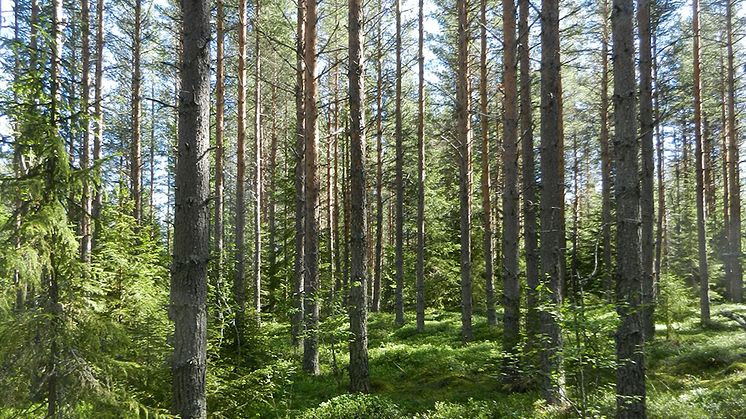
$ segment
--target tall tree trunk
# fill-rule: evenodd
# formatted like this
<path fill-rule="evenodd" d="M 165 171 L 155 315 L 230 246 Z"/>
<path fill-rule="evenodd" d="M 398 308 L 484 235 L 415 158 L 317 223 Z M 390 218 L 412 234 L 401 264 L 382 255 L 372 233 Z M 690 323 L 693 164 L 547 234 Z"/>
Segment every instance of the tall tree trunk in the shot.
<path fill-rule="evenodd" d="M 460 229 L 461 237 L 460 242 L 461 306 L 462 310 L 461 317 L 462 328 L 461 333 L 462 340 L 466 342 L 472 340 L 473 336 L 472 327 L 472 288 L 471 265 L 471 146 L 472 134 L 470 116 L 470 79 L 468 65 L 470 35 L 469 18 L 468 14 L 469 10 L 468 0 L 457 0 L 458 20 L 458 51 L 456 93 L 457 147 L 460 183 L 459 191 L 460 209 Z"/>
<path fill-rule="evenodd" d="M 654 183 L 653 132 L 654 128 L 653 113 L 652 80 L 652 55 L 650 14 L 651 10 L 651 0 L 638 0 L 637 14 L 640 48 L 639 70 L 640 74 L 640 110 L 639 114 L 641 141 L 641 195 L 640 200 L 641 222 L 641 252 L 642 274 L 642 320 L 644 339 L 652 340 L 655 333 L 655 320 L 654 316 L 655 302 L 655 295 L 653 271 L 654 255 L 654 241 L 653 237 L 654 227 Z"/>
<path fill-rule="evenodd" d="M 602 0 L 602 21 L 601 54 L 602 67 L 601 82 L 600 113 L 601 122 L 600 133 L 602 188 L 602 229 L 603 251 L 603 286 L 606 292 L 607 301 L 612 301 L 613 281 L 612 250 L 611 230 L 612 220 L 612 201 L 611 196 L 612 178 L 611 174 L 612 164 L 609 140 L 609 100 L 608 96 L 609 74 L 609 26 L 608 22 L 609 16 L 609 0 Z"/>
<path fill-rule="evenodd" d="M 723 200 L 723 231 L 726 251 L 723 257 L 723 266 L 725 274 L 726 288 L 726 297 L 731 298 L 731 290 L 730 281 L 733 275 L 732 270 L 732 264 L 733 258 L 729 256 L 730 250 L 730 240 L 728 236 L 730 226 L 729 207 L 730 203 L 729 192 L 729 155 L 728 142 L 729 138 L 728 129 L 728 120 L 726 114 L 726 110 L 728 99 L 726 83 L 726 68 L 724 56 L 724 49 L 722 45 L 719 49 L 719 58 L 720 96 L 721 100 L 720 111 L 720 122 L 721 128 L 720 132 L 722 164 Z M 726 35 L 725 34 L 721 32 L 720 37 L 721 46 Z"/>
<path fill-rule="evenodd" d="M 176 168 L 176 178 L 173 263 L 172 267 L 170 316 L 175 323 L 174 350 L 172 361 L 173 385 L 173 413 L 183 418 L 206 418 L 205 388 L 207 317 L 206 311 L 207 285 L 207 268 L 209 257 L 209 153 L 210 55 L 209 50 L 210 28 L 210 3 L 203 0 L 184 0 L 181 4 L 183 23 L 181 36 L 183 40 L 183 55 L 181 67 L 181 88 L 179 99 L 178 157 Z"/>
<path fill-rule="evenodd" d="M 699 0 L 693 0 L 693 68 L 694 102 L 694 123 L 696 194 L 697 227 L 698 245 L 698 265 L 700 285 L 700 319 L 703 325 L 710 323 L 709 278 L 706 244 L 705 203 L 705 195 L 703 161 L 703 144 L 702 107 L 701 86 L 700 26 Z M 643 303 L 645 303 L 645 292 L 647 288 L 643 282 Z"/>
<path fill-rule="evenodd" d="M 562 339 L 559 309 L 562 303 L 562 289 L 564 281 L 564 250 L 565 246 L 564 213 L 564 171 L 561 96 L 559 12 L 558 0 L 542 0 L 541 19 L 542 23 L 541 42 L 541 166 L 541 195 L 540 214 L 542 235 L 540 244 L 542 293 L 541 297 L 543 308 L 540 313 L 543 348 L 541 354 L 542 393 L 548 404 L 562 404 L 565 398 L 564 374 L 561 367 L 562 363 L 561 358 Z"/>
<path fill-rule="evenodd" d="M 222 300 L 223 274 L 222 270 L 224 249 L 224 221 L 223 217 L 224 207 L 224 143 L 225 121 L 225 12 L 223 0 L 217 0 L 216 39 L 216 54 L 217 58 L 216 69 L 216 114 L 215 118 L 216 128 L 215 138 L 216 142 L 215 153 L 215 210 L 214 235 L 215 251 L 214 264 L 216 303 L 217 316 L 218 320 L 222 320 L 223 314 Z"/>
<path fill-rule="evenodd" d="M 261 79 L 261 66 L 260 33 L 258 26 L 261 14 L 261 4 L 259 0 L 256 0 L 255 5 L 254 27 L 255 43 L 255 49 L 254 53 L 255 63 L 254 85 L 255 83 L 254 100 L 254 160 L 254 179 L 255 183 L 254 192 L 254 201 L 255 205 L 254 210 L 254 260 L 253 283 L 254 310 L 255 320 L 258 325 L 261 321 L 261 243 L 262 239 L 261 218 L 262 176 L 262 144 L 261 113 L 262 101 L 260 77 Z"/>
<path fill-rule="evenodd" d="M 733 2 L 728 1 L 726 11 L 727 74 L 727 81 L 728 157 L 729 168 L 728 173 L 729 201 L 729 222 L 728 235 L 730 247 L 731 266 L 731 276 L 728 281 L 731 298 L 734 302 L 743 302 L 743 274 L 741 262 L 741 209 L 738 141 L 737 134 L 735 100 L 735 75 L 733 42 Z"/>
<path fill-rule="evenodd" d="M 503 351 L 511 355 L 506 358 L 506 382 L 511 383 L 516 382 L 518 370 L 515 365 L 515 358 L 518 354 L 520 306 L 519 259 L 518 245 L 519 235 L 518 154 L 518 127 L 516 47 L 516 9 L 514 0 L 503 0 L 503 71 L 504 107 L 503 118 L 504 122 L 502 156 L 504 178 L 503 200 L 503 247 L 502 251 L 503 261 L 503 296 L 504 316 Z"/>
<path fill-rule="evenodd" d="M 397 325 L 404 325 L 403 291 L 404 283 L 403 242 L 404 212 L 403 214 L 404 197 L 403 168 L 404 151 L 403 146 L 402 121 L 402 58 L 401 23 L 400 0 L 395 0 L 396 34 L 396 81 L 395 104 L 395 130 L 396 152 L 395 177 L 396 197 L 396 228 L 395 245 L 396 297 L 395 310 L 396 316 L 395 321 Z"/>
<path fill-rule="evenodd" d="M 425 127 L 424 114 L 425 110 L 424 69 L 424 0 L 419 0 L 418 5 L 418 108 L 417 124 L 418 154 L 417 221 L 417 249 L 416 270 L 417 330 L 420 332 L 424 331 L 425 311 L 425 284 L 424 280 L 425 258 L 425 144 L 424 131 Z"/>
<path fill-rule="evenodd" d="M 306 5 L 305 46 L 304 54 L 306 66 L 304 75 L 305 125 L 305 191 L 306 195 L 305 204 L 305 243 L 304 312 L 306 333 L 304 343 L 303 370 L 312 375 L 319 375 L 319 349 L 318 345 L 319 307 L 317 300 L 317 294 L 319 287 L 318 257 L 319 237 L 318 219 L 319 209 L 319 193 L 317 135 L 316 131 L 317 113 L 317 96 L 315 75 L 316 71 L 316 32 L 317 18 L 315 1 L 308 1 Z"/>
<path fill-rule="evenodd" d="M 350 136 L 351 233 L 351 264 L 350 303 L 350 329 L 352 336 L 349 343 L 350 355 L 350 388 L 352 392 L 368 392 L 370 388 L 368 367 L 367 310 L 367 287 L 368 275 L 366 267 L 367 238 L 366 233 L 366 192 L 365 159 L 366 151 L 364 109 L 364 100 L 363 35 L 363 0 L 349 0 L 349 76 Z"/>
<path fill-rule="evenodd" d="M 538 343 L 537 339 L 540 329 L 537 294 L 537 288 L 539 284 L 539 264 L 538 257 L 536 209 L 537 205 L 535 192 L 536 186 L 533 129 L 533 109 L 531 99 L 531 79 L 529 33 L 529 0 L 519 0 L 519 21 L 518 25 L 520 78 L 520 126 L 522 151 L 522 163 L 524 236 L 527 294 L 527 313 L 526 317 L 527 352 L 529 356 Z"/>
<path fill-rule="evenodd" d="M 141 88 L 142 75 L 141 73 L 142 9 L 142 0 L 135 0 L 134 21 L 132 45 L 133 70 L 131 84 L 131 129 L 130 170 L 131 196 L 134 202 L 133 216 L 138 223 L 141 223 L 142 213 L 141 180 Z"/>
<path fill-rule="evenodd" d="M 59 389 L 59 373 L 60 353 L 59 342 L 61 331 L 62 307 L 60 303 L 58 275 L 55 251 L 50 251 L 50 268 L 44 268 L 42 277 L 48 276 L 47 302 L 46 313 L 48 315 L 50 328 L 49 332 L 50 348 L 48 364 L 47 387 L 47 417 L 52 418 L 58 417 Z M 59 135 L 58 125 L 60 120 L 59 112 L 61 83 L 60 78 L 62 58 L 62 49 L 64 32 L 63 7 L 62 0 L 53 0 L 52 4 L 51 29 L 50 98 L 50 123 L 55 137 Z M 63 160 L 64 156 L 58 156 L 54 159 Z M 53 232 L 52 241 L 57 240 Z"/>
<path fill-rule="evenodd" d="M 237 344 L 239 351 L 242 344 L 244 318 L 246 309 L 245 262 L 245 234 L 246 212 L 245 195 L 246 167 L 245 145 L 246 131 L 246 48 L 247 26 L 246 18 L 247 13 L 246 0 L 239 0 L 238 7 L 238 53 L 237 132 L 236 197 L 235 232 L 234 236 L 235 242 L 235 277 L 233 287 L 234 301 L 236 305 L 235 321 Z"/>
<path fill-rule="evenodd" d="M 94 92 L 94 116 L 96 123 L 94 135 L 93 151 L 94 179 L 96 180 L 93 200 L 92 205 L 92 216 L 94 224 L 92 238 L 91 249 L 95 249 L 97 244 L 97 239 L 100 234 L 100 219 L 103 196 L 101 182 L 100 162 L 102 157 L 103 119 L 102 105 L 103 97 L 103 77 L 104 23 L 104 0 L 97 0 L 96 5 L 96 56 L 94 81 L 95 85 Z"/>
<path fill-rule="evenodd" d="M 278 133 L 277 120 L 277 106 L 278 101 L 277 92 L 277 78 L 271 89 L 271 127 L 269 157 L 269 168 L 268 179 L 269 183 L 267 193 L 268 219 L 268 240 L 269 244 L 268 249 L 269 296 L 268 307 L 271 312 L 275 311 L 277 303 L 277 293 L 280 286 L 277 268 L 277 247 L 275 243 L 277 239 L 276 227 L 277 197 L 277 184 L 276 180 L 277 164 Z"/>
<path fill-rule="evenodd" d="M 653 55 L 652 59 L 653 79 L 656 86 L 656 91 L 654 95 L 654 128 L 656 141 L 657 175 L 658 186 L 656 231 L 654 273 L 654 291 L 657 296 L 660 281 L 665 235 L 665 222 L 666 200 L 664 161 L 664 140 L 660 131 L 660 101 L 659 92 L 657 87 L 658 83 L 657 44 L 657 28 L 655 25 L 652 30 L 652 47 Z"/>
<path fill-rule="evenodd" d="M 295 153 L 295 251 L 293 275 L 293 310 L 291 333 L 294 345 L 299 348 L 303 346 L 304 290 L 305 230 L 305 99 L 305 24 L 306 0 L 299 0 L 298 5 L 296 35 L 296 83 L 295 90 L 296 112 Z"/>
<path fill-rule="evenodd" d="M 377 312 L 381 309 L 381 288 L 383 241 L 383 166 L 382 138 L 383 130 L 382 124 L 383 102 L 383 73 L 382 26 L 382 22 L 377 23 L 376 50 L 376 154 L 376 226 L 375 259 L 374 270 L 372 311 Z M 381 0 L 377 0 L 377 10 L 379 15 L 379 19 L 382 19 L 382 11 Z"/>
<path fill-rule="evenodd" d="M 89 0 L 81 0 L 82 73 L 81 78 L 81 108 L 83 111 L 83 138 L 81 158 L 81 169 L 88 169 L 90 165 L 90 126 L 89 105 L 90 83 L 89 79 L 90 75 L 90 5 Z M 80 252 L 81 260 L 86 263 L 90 262 L 90 256 L 92 239 L 91 230 L 91 209 L 92 205 L 91 196 L 91 188 L 87 177 L 83 181 L 81 204 L 82 212 L 80 222 L 80 229 L 81 239 Z"/>
<path fill-rule="evenodd" d="M 634 5 L 632 0 L 613 0 L 612 22 L 614 86 L 614 117 L 615 121 L 614 156 L 616 165 L 615 192 L 617 207 L 617 234 L 616 285 L 617 309 L 620 319 L 616 334 L 617 371 L 616 376 L 617 418 L 646 418 L 645 403 L 645 369 L 643 349 L 643 333 L 640 314 L 642 277 L 639 218 L 640 214 L 640 190 L 635 102 L 636 96 L 633 11 Z"/>
<path fill-rule="evenodd" d="M 493 264 L 494 260 L 492 218 L 489 140 L 489 123 L 487 87 L 488 82 L 487 65 L 487 23 L 486 0 L 480 0 L 480 81 L 479 88 L 482 165 L 481 181 L 484 235 L 483 239 L 485 264 L 485 289 L 487 324 L 494 327 L 497 323 L 495 308 L 494 281 L 494 273 Z"/>

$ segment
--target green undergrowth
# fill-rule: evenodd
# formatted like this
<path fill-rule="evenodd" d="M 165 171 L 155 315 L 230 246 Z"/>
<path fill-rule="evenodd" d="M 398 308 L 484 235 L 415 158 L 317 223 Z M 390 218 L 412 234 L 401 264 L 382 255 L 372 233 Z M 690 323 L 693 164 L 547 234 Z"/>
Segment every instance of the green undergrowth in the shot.
<path fill-rule="evenodd" d="M 397 328 L 392 313 L 374 313 L 369 320 L 369 345 L 372 395 L 347 395 L 347 353 L 343 320 L 338 322 L 322 336 L 321 376 L 309 377 L 299 370 L 300 353 L 289 346 L 286 325 L 275 325 L 267 339 L 276 350 L 284 351 L 284 356 L 276 356 L 277 379 L 285 384 L 276 387 L 277 397 L 260 412 L 261 417 L 351 418 L 529 418 L 614 417 L 614 373 L 609 369 L 595 375 L 587 372 L 586 377 L 593 377 L 593 382 L 586 383 L 586 400 L 581 404 L 577 376 L 572 369 L 567 370 L 570 404 L 560 411 L 546 407 L 536 391 L 510 392 L 501 385 L 502 352 L 500 326 L 491 329 L 481 315 L 474 318 L 474 342 L 464 345 L 460 339 L 460 313 L 428 311 L 424 333 L 416 332 L 413 313 L 408 313 L 407 325 Z M 648 391 L 648 406 L 650 417 L 665 418 L 746 418 L 746 333 L 718 313 L 722 310 L 746 311 L 745 306 L 723 305 L 713 307 L 713 322 L 705 328 L 701 327 L 695 313 L 668 327 L 659 326 L 657 339 L 647 347 Z M 608 328 L 604 351 L 606 357 L 613 353 L 613 329 Z M 610 362 L 592 359 L 587 364 Z M 567 368 L 578 368 L 573 361 Z M 273 367 L 265 365 L 265 373 Z"/>

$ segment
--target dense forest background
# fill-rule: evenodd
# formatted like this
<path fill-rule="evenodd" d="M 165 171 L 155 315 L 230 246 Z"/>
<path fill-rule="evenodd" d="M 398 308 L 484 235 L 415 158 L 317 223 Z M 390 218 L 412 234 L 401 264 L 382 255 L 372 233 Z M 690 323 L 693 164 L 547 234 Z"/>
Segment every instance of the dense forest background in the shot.
<path fill-rule="evenodd" d="M 228 0 L 0 0 L 0 362 L 0 417 L 232 417 L 387 418 L 593 417 L 746 418 L 746 307 L 743 303 L 741 146 L 746 119 L 746 8 L 742 0 L 518 0 L 350 1 Z"/>

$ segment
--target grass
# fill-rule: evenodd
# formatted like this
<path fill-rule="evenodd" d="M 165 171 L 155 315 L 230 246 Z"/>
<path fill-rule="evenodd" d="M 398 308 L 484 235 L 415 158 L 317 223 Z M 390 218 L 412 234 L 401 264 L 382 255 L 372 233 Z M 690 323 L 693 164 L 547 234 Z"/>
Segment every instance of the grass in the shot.
<path fill-rule="evenodd" d="M 339 321 L 323 340 L 321 354 L 322 374 L 314 378 L 295 370 L 290 379 L 289 388 L 283 388 L 283 406 L 262 415 L 285 417 L 377 417 L 370 409 L 382 412 L 395 412 L 404 418 L 578 417 L 579 404 L 560 413 L 545 407 L 536 392 L 510 393 L 501 386 L 500 369 L 502 358 L 500 327 L 490 329 L 482 316 L 474 316 L 475 341 L 466 345 L 460 342 L 460 313 L 429 311 L 424 332 L 418 334 L 413 323 L 414 313 L 407 313 L 409 323 L 399 328 L 395 327 L 393 315 L 386 313 L 372 313 L 369 322 L 369 356 L 372 392 L 377 398 L 354 401 L 351 397 L 337 398 L 347 392 L 346 364 L 348 355 L 344 339 L 344 322 Z M 695 316 L 688 317 L 671 329 L 659 328 L 658 338 L 645 349 L 648 372 L 648 406 L 650 417 L 669 418 L 746 418 L 746 333 L 729 320 L 717 315 L 721 309 L 744 311 L 746 306 L 723 305 L 713 307 L 713 322 L 706 329 L 700 326 Z M 596 374 L 587 374 L 588 397 L 584 409 L 587 417 L 614 417 L 614 376 L 611 368 Z M 273 347 L 281 347 L 282 357 L 298 360 L 298 355 L 289 347 L 287 326 L 272 325 L 269 339 Z M 571 399 L 578 401 L 576 374 L 567 371 Z M 606 354 L 613 354 L 613 334 L 604 338 Z M 337 337 L 332 351 L 331 335 Z"/>

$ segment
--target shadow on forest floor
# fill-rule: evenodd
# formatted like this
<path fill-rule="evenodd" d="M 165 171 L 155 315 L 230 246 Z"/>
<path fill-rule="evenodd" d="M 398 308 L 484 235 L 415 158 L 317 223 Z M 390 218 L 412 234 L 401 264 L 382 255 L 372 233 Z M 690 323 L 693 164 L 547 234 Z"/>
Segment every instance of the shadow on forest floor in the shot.
<path fill-rule="evenodd" d="M 500 325 L 490 329 L 483 316 L 474 316 L 474 341 L 466 345 L 460 342 L 460 313 L 428 311 L 425 332 L 417 333 L 414 323 L 414 313 L 407 313 L 407 324 L 399 328 L 395 327 L 393 314 L 373 313 L 369 321 L 370 376 L 374 403 L 342 395 L 347 394 L 347 349 L 344 343 L 345 315 L 327 328 L 321 343 L 321 376 L 309 377 L 295 368 L 278 397 L 278 402 L 260 414 L 272 417 L 351 418 L 381 417 L 454 418 L 614 417 L 613 333 L 607 331 L 593 339 L 580 363 L 574 349 L 566 355 L 567 381 L 571 407 L 560 412 L 545 408 L 537 392 L 510 393 L 502 387 L 500 373 L 502 358 Z M 746 306 L 714 305 L 713 324 L 703 330 L 694 313 L 668 328 L 658 324 L 658 338 L 646 348 L 649 417 L 665 418 L 746 418 L 746 333 L 717 313 L 724 309 L 745 312 Z M 289 346 L 287 325 L 273 323 L 270 329 L 269 341 L 287 362 L 299 364 L 299 354 Z M 577 346 L 572 333 L 567 333 L 566 346 Z"/>

